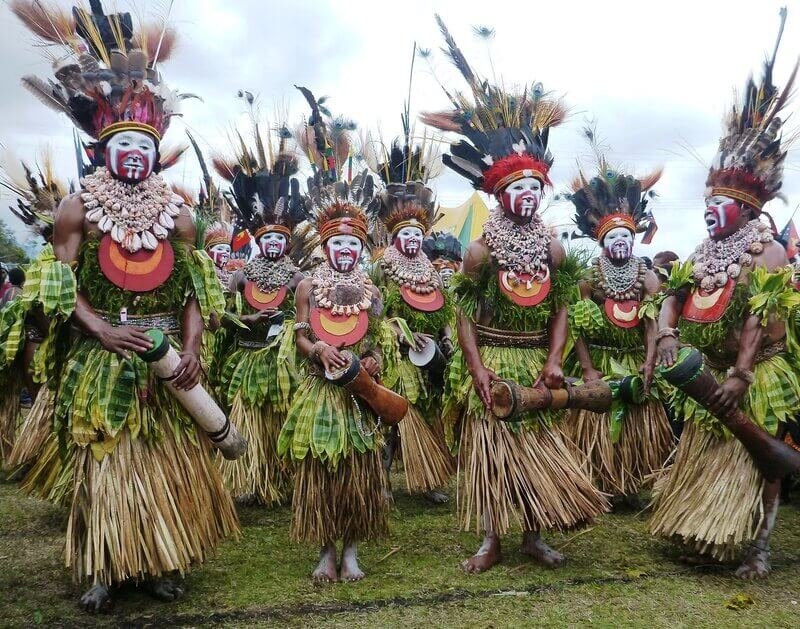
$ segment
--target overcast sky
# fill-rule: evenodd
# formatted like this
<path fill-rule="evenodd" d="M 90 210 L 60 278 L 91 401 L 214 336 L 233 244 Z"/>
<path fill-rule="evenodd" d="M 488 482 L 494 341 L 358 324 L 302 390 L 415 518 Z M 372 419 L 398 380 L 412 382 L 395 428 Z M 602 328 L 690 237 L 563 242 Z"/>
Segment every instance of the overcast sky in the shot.
<path fill-rule="evenodd" d="M 605 2 L 520 2 L 458 0 L 385 2 L 374 0 L 281 0 L 175 0 L 170 18 L 182 35 L 177 52 L 160 68 L 171 86 L 200 95 L 204 101 L 188 101 L 183 108 L 184 118 L 171 124 L 168 142 L 183 142 L 182 126 L 194 130 L 208 153 L 228 147 L 227 134 L 233 124 L 247 125 L 242 102 L 235 97 L 239 88 L 259 93 L 265 115 L 278 103 L 295 123 L 308 109 L 293 84 L 308 86 L 317 96 L 328 95 L 330 110 L 354 119 L 363 130 L 380 128 L 384 139 L 399 134 L 413 44 L 433 50 L 431 62 L 436 77 L 450 88 L 463 88 L 463 81 L 439 50 L 442 41 L 432 14 L 438 10 L 474 69 L 484 76 L 492 74 L 486 46 L 471 33 L 474 25 L 493 27 L 497 33 L 489 48 L 496 73 L 509 85 L 541 81 L 548 90 L 564 96 L 573 113 L 568 122 L 551 132 L 551 147 L 556 159 L 552 174 L 556 192 L 565 191 L 580 161 L 592 162 L 580 132 L 587 118 L 595 121 L 615 163 L 641 176 L 662 165 L 665 173 L 656 189 L 661 197 L 651 205 L 660 228 L 651 247 L 637 246 L 641 255 L 671 248 L 685 257 L 705 235 L 702 198 L 708 163 L 715 152 L 723 114 L 751 71 L 758 73 L 765 54 L 771 54 L 778 25 L 778 8 L 786 2 L 725 0 L 653 2 L 609 0 Z M 23 74 L 51 77 L 50 66 L 33 46 L 33 39 L 3 3 L 0 13 L 0 141 L 19 156 L 32 161 L 43 144 L 51 146 L 62 176 L 75 179 L 70 124 L 65 116 L 47 109 L 19 85 Z M 412 111 L 447 109 L 448 102 L 427 64 L 417 60 L 413 83 Z M 780 229 L 800 200 L 800 144 L 788 155 L 784 186 L 789 204 L 776 200 L 767 205 Z M 789 14 L 775 76 L 781 87 L 800 51 L 800 2 L 789 2 Z M 457 206 L 472 193 L 465 180 L 447 172 L 434 183 L 442 205 Z M 199 175 L 192 155 L 188 154 L 166 177 L 196 189 Z M 570 215 L 568 203 L 551 203 L 546 215 L 549 222 L 564 223 Z M 168 2 L 136 2 L 140 14 L 162 14 Z M 0 215 L 25 235 L 6 207 L 14 200 L 4 191 L 0 200 Z M 800 101 L 792 103 L 789 129 L 799 126 L 794 116 Z M 126 2 L 115 2 L 116 9 L 131 6 Z"/>

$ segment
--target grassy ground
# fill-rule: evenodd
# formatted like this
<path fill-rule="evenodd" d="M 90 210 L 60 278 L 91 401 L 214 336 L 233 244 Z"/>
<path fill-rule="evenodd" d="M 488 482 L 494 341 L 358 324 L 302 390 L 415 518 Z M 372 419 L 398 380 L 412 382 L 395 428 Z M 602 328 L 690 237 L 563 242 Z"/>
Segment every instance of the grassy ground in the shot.
<path fill-rule="evenodd" d="M 307 578 L 315 561 L 315 550 L 288 544 L 289 510 L 241 509 L 242 539 L 225 543 L 216 557 L 188 577 L 186 598 L 175 604 L 159 604 L 131 586 L 118 593 L 113 614 L 98 618 L 84 616 L 75 605 L 80 592 L 61 563 L 66 511 L 21 495 L 12 484 L 0 485 L 0 626 L 70 626 L 90 624 L 129 626 L 196 626 L 217 623 L 238 627 L 271 625 L 290 626 L 406 627 L 570 626 L 574 625 L 671 627 L 734 626 L 800 626 L 800 520 L 795 506 L 782 507 L 774 540 L 773 575 L 764 583 L 740 583 L 728 569 L 688 569 L 677 562 L 671 546 L 647 536 L 644 517 L 631 512 L 605 516 L 590 530 L 578 536 L 554 536 L 550 540 L 569 554 L 568 566 L 556 571 L 541 570 L 518 552 L 518 535 L 507 537 L 503 564 L 485 575 L 469 576 L 459 571 L 458 562 L 476 549 L 476 535 L 454 532 L 454 505 L 435 507 L 398 491 L 391 540 L 364 546 L 362 556 L 367 579 L 360 583 L 316 586 Z"/>

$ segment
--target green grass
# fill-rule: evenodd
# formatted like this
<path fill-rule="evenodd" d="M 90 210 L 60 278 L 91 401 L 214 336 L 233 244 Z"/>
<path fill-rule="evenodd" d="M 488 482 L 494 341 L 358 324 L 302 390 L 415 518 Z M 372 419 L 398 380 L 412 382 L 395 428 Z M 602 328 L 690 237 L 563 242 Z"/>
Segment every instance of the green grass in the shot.
<path fill-rule="evenodd" d="M 186 598 L 175 604 L 157 603 L 132 586 L 118 592 L 113 614 L 98 618 L 86 617 L 75 606 L 81 591 L 60 563 L 67 511 L 21 495 L 13 484 L 0 484 L 0 626 L 58 625 L 174 625 L 195 626 L 214 623 L 240 627 L 271 625 L 289 626 L 408 627 L 576 626 L 580 625 L 665 627 L 792 626 L 800 625 L 800 520 L 795 506 L 782 507 L 773 544 L 773 575 L 766 582 L 744 583 L 733 577 L 730 569 L 690 569 L 676 562 L 676 549 L 647 535 L 644 517 L 631 512 L 605 516 L 589 531 L 579 535 L 554 535 L 548 539 L 557 547 L 566 544 L 569 563 L 559 571 L 542 570 L 518 552 L 519 535 L 507 536 L 502 565 L 484 575 L 468 576 L 459 570 L 457 563 L 476 549 L 478 536 L 455 531 L 454 504 L 436 507 L 398 491 L 391 538 L 362 548 L 362 566 L 369 575 L 360 583 L 314 586 L 308 577 L 315 562 L 316 549 L 293 546 L 288 542 L 289 509 L 242 508 L 242 539 L 225 543 L 214 558 L 186 578 Z M 749 596 L 753 603 L 738 611 L 725 607 L 737 595 Z"/>

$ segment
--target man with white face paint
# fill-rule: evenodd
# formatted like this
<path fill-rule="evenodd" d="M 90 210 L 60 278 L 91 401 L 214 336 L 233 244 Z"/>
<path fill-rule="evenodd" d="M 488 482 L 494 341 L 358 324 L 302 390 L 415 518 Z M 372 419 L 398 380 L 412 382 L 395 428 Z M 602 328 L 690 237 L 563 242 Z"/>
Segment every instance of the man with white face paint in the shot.
<path fill-rule="evenodd" d="M 445 417 L 461 416 L 458 469 L 463 470 L 459 513 L 461 527 L 484 530 L 484 541 L 476 553 L 461 564 L 468 573 L 482 573 L 501 561 L 501 537 L 514 521 L 522 523 L 522 552 L 547 567 L 560 567 L 565 557 L 544 543 L 542 532 L 580 528 L 608 508 L 605 498 L 594 488 L 563 440 L 558 425 L 565 413 L 551 409 L 525 413 L 521 422 L 505 423 L 493 415 L 492 391 L 498 379 L 509 379 L 528 387 L 541 384 L 553 389 L 563 386 L 562 356 L 567 337 L 567 305 L 580 272 L 542 220 L 539 211 L 553 158 L 547 148 L 551 128 L 563 120 L 563 103 L 546 95 L 540 83 L 529 82 L 530 92 L 507 91 L 503 85 L 491 85 L 461 63 L 456 65 L 470 85 L 487 85 L 484 93 L 492 95 L 449 111 L 423 115 L 424 122 L 450 133 L 457 129 L 462 137 L 442 158 L 445 164 L 470 181 L 473 187 L 495 197 L 498 204 L 484 225 L 483 235 L 465 249 L 463 272 L 452 277 L 449 284 L 458 305 L 457 332 L 460 349 L 452 359 L 443 413 Z M 438 21 L 453 60 L 464 57 L 442 22 Z"/>
<path fill-rule="evenodd" d="M 365 173 L 356 177 L 351 186 L 343 183 L 313 190 L 316 231 L 326 258 L 309 277 L 300 282 L 296 292 L 297 322 L 295 326 L 297 350 L 308 359 L 306 378 L 299 384 L 278 441 L 278 452 L 294 462 L 293 514 L 290 534 L 292 541 L 312 544 L 320 548 L 319 561 L 312 574 L 314 582 L 356 581 L 365 576 L 358 562 L 358 542 L 384 537 L 388 531 L 388 504 L 384 495 L 384 475 L 381 464 L 377 417 L 370 407 L 337 382 L 352 364 L 350 354 L 360 360 L 360 366 L 373 378 L 380 377 L 382 369 L 382 354 L 378 340 L 393 334 L 384 319 L 381 294 L 358 263 L 367 238 L 367 222 L 363 207 L 372 200 L 373 181 Z M 336 548 L 340 541 L 342 546 L 340 556 Z M 331 424 L 342 428 L 330 431 Z"/>
<path fill-rule="evenodd" d="M 292 342 L 293 334 L 294 292 L 304 276 L 287 252 L 295 225 L 305 218 L 304 199 L 293 176 L 298 170 L 295 156 L 272 150 L 277 156 L 271 168 L 263 168 L 253 173 L 237 172 L 232 182 L 234 210 L 255 240 L 259 253 L 231 276 L 230 287 L 234 296 L 231 312 L 246 328 L 228 326 L 234 347 L 225 346 L 225 355 L 220 357 L 219 384 L 232 420 L 250 443 L 249 451 L 238 461 L 220 461 L 224 481 L 238 504 L 271 506 L 285 501 L 290 493 L 291 479 L 287 464 L 277 455 L 277 439 L 298 377 Z"/>
<path fill-rule="evenodd" d="M 643 376 L 647 397 L 642 404 L 628 406 L 624 414 L 616 410 L 604 413 L 576 410 L 571 412 L 564 429 L 581 458 L 585 458 L 594 485 L 615 500 L 637 507 L 638 495 L 647 478 L 662 467 L 672 447 L 672 431 L 657 387 L 651 387 L 655 358 L 656 313 L 654 299 L 660 289 L 659 279 L 646 266 L 645 261 L 633 255 L 634 233 L 646 231 L 651 219 L 647 209 L 648 191 L 659 179 L 660 171 L 641 179 L 611 169 L 601 156 L 598 175 L 590 178 L 582 174 L 576 179 L 570 199 L 576 208 L 575 220 L 578 230 L 602 246 L 601 255 L 593 261 L 588 278 L 579 283 L 582 300 L 570 308 L 571 331 L 575 337 L 575 352 L 567 361 L 566 369 L 569 375 L 591 381 L 606 377 Z"/>
<path fill-rule="evenodd" d="M 215 271 L 224 292 L 229 292 L 231 275 L 228 265 L 231 254 L 232 228 L 229 224 L 218 221 L 208 227 L 204 241 L 204 247 L 206 252 L 214 263 Z"/>
<path fill-rule="evenodd" d="M 87 584 L 79 605 L 88 612 L 107 612 L 117 587 L 131 581 L 161 601 L 173 601 L 184 595 L 180 577 L 211 555 L 223 538 L 238 531 L 238 519 L 213 458 L 210 441 L 179 400 L 197 398 L 202 376 L 200 356 L 204 325 L 224 310 L 224 298 L 208 255 L 196 246 L 197 233 L 188 207 L 159 174 L 159 145 L 183 97 L 163 81 L 162 70 L 169 54 L 163 49 L 157 65 L 135 42 L 145 41 L 130 13 L 105 14 L 100 2 L 91 2 L 91 8 L 73 7 L 74 20 L 59 31 L 72 45 L 59 51 L 59 69 L 50 84 L 59 97 L 50 99 L 50 105 L 63 111 L 92 142 L 93 172 L 81 179 L 79 191 L 63 199 L 55 216 L 52 247 L 54 256 L 41 271 L 45 276 L 62 278 L 59 293 L 41 304 L 55 334 L 68 333 L 70 340 L 53 378 L 66 385 L 56 391 L 53 424 L 65 428 L 52 438 L 66 450 L 34 484 L 61 476 L 66 460 L 74 484 L 66 490 L 70 505 L 64 556 L 76 582 Z M 161 333 L 180 356 L 170 381 L 157 377 L 144 359 Z M 29 3 L 21 2 L 18 11 L 30 11 Z"/>
<path fill-rule="evenodd" d="M 796 298 L 784 248 L 774 240 L 774 228 L 759 219 L 764 205 L 780 194 L 786 148 L 782 131 L 783 107 L 793 85 L 787 85 L 782 92 L 772 83 L 774 56 L 766 62 L 762 81 L 748 80 L 743 103 L 736 103 L 725 119 L 725 131 L 707 177 L 704 216 L 708 235 L 684 265 L 674 267 L 659 319 L 658 364 L 672 377 L 701 352 L 704 365 L 715 381 L 700 376 L 706 390 L 702 400 L 678 379 L 673 404 L 684 426 L 674 463 L 661 487 L 650 524 L 651 533 L 684 544 L 686 562 L 730 561 L 745 551 L 736 575 L 747 580 L 766 577 L 770 571 L 769 539 L 776 521 L 783 472 L 767 477 L 756 460 L 752 443 L 733 437 L 725 426 L 745 414 L 751 428 L 767 440 L 776 437 L 771 446 L 770 463 L 791 458 L 792 452 L 782 442 L 787 423 L 794 420 L 800 400 L 797 357 L 787 349 L 786 328 L 795 311 L 776 306 Z"/>
<path fill-rule="evenodd" d="M 455 471 L 455 465 L 446 443 L 441 414 L 445 366 L 453 352 L 452 333 L 454 310 L 437 271 L 422 250 L 422 243 L 436 216 L 437 205 L 428 174 L 430 169 L 424 158 L 408 159 L 409 152 L 422 157 L 421 148 L 402 149 L 395 143 L 386 163 L 374 165 L 376 171 L 382 175 L 386 188 L 372 208 L 375 224 L 383 223 L 386 238 L 384 252 L 377 261 L 375 276 L 383 295 L 388 317 L 405 321 L 407 329 L 404 334 L 398 325 L 395 330 L 402 360 L 397 370 L 397 379 L 386 384 L 410 401 L 408 412 L 402 422 L 388 431 L 384 455 L 384 466 L 388 476 L 395 454 L 399 452 L 402 458 L 406 487 L 409 492 L 422 494 L 431 503 L 440 504 L 450 500 L 444 490 Z M 403 165 L 412 163 L 419 167 L 405 174 L 410 181 L 392 180 L 404 171 Z"/>

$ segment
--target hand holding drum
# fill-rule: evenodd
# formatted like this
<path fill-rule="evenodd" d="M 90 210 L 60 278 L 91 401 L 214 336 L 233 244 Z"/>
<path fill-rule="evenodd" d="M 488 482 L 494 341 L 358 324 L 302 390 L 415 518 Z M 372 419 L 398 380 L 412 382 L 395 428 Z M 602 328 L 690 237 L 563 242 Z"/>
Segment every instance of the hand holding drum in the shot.
<path fill-rule="evenodd" d="M 771 482 L 777 480 L 800 470 L 800 454 L 783 442 L 773 437 L 736 408 L 732 411 L 718 418 L 743 445 L 764 477 Z M 705 408 L 714 393 L 719 389 L 720 385 L 705 364 L 702 355 L 697 349 L 688 346 L 680 348 L 677 361 L 671 366 L 658 368 L 665 380 L 696 401 Z"/>
<path fill-rule="evenodd" d="M 341 386 L 364 401 L 381 419 L 386 425 L 395 425 L 399 423 L 408 411 L 408 400 L 376 382 L 361 365 L 358 357 L 348 350 L 341 352 L 348 362 L 347 366 L 332 372 L 325 372 L 326 378 L 336 385 Z"/>
<path fill-rule="evenodd" d="M 492 411 L 499 420 L 512 421 L 519 415 L 527 411 L 550 409 L 580 409 L 600 413 L 609 411 L 615 397 L 627 403 L 642 403 L 644 396 L 642 379 L 638 376 L 628 376 L 616 382 L 614 387 L 606 380 L 594 380 L 578 386 L 567 381 L 562 389 L 550 389 L 541 384 L 535 387 L 524 387 L 510 380 L 503 380 L 492 383 Z"/>
<path fill-rule="evenodd" d="M 145 333 L 153 340 L 153 346 L 149 351 L 138 353 L 156 375 L 165 382 L 167 388 L 206 433 L 214 446 L 229 460 L 234 460 L 243 455 L 247 448 L 247 442 L 203 387 L 199 384 L 189 390 L 177 389 L 172 384 L 174 370 L 180 361 L 178 354 L 171 346 L 164 335 L 160 330 L 154 329 Z"/>

